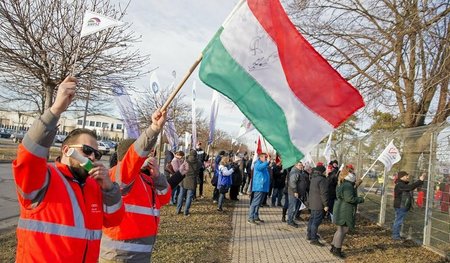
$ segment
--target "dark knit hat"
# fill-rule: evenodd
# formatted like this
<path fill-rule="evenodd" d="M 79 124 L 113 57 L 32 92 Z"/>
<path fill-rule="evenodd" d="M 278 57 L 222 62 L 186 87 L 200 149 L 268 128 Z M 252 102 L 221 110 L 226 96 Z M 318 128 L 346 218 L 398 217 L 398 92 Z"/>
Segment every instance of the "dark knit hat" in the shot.
<path fill-rule="evenodd" d="M 314 169 L 320 173 L 321 174 L 323 174 L 326 170 L 325 166 L 322 165 L 324 164 L 320 165 L 319 165 L 314 168 Z"/>
<path fill-rule="evenodd" d="M 118 161 L 122 161 L 126 153 L 129 148 L 136 140 L 137 139 L 126 139 L 122 141 L 118 144 L 117 151 L 117 155 Z"/>

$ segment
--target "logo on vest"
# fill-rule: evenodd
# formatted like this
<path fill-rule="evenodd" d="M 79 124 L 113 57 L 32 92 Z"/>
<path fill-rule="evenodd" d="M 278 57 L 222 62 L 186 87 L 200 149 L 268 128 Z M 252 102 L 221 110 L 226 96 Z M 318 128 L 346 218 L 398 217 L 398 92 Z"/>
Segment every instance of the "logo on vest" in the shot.
<path fill-rule="evenodd" d="M 99 205 L 97 204 L 91 204 L 91 213 L 99 213 L 101 212 L 99 208 Z"/>

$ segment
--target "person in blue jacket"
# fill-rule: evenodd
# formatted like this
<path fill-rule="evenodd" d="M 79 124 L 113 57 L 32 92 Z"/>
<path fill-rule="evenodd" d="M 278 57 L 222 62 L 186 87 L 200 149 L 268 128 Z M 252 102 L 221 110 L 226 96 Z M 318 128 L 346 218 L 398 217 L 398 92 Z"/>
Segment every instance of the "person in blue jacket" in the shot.
<path fill-rule="evenodd" d="M 269 163 L 267 160 L 267 155 L 264 153 L 259 154 L 259 159 L 255 162 L 254 167 L 254 171 L 252 179 L 252 186 L 253 198 L 251 202 L 249 211 L 248 216 L 248 223 L 253 224 L 263 223 L 264 221 L 260 219 L 259 214 L 259 208 L 261 203 L 265 196 L 269 192 L 270 182 L 270 177 L 268 169 Z"/>

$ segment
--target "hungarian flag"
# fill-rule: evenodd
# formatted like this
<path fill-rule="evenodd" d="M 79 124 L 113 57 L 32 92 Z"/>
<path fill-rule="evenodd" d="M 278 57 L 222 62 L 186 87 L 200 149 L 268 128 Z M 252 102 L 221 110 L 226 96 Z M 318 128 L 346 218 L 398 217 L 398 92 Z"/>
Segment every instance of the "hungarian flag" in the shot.
<path fill-rule="evenodd" d="M 286 167 L 293 165 L 357 110 L 365 105 L 360 93 L 331 67 L 328 63 L 305 39 L 297 30 L 286 14 L 280 2 L 276 0 L 249 0 L 242 3 L 220 29 L 204 50 L 199 75 L 203 82 L 232 100 L 281 156 Z"/>

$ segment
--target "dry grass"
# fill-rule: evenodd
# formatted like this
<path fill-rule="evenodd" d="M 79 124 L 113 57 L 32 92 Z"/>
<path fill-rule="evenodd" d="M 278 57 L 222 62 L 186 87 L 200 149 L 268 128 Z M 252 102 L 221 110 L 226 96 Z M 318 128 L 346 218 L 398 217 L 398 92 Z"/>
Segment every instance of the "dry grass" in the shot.
<path fill-rule="evenodd" d="M 223 213 L 216 211 L 218 205 L 211 203 L 212 187 L 208 184 L 204 193 L 206 197 L 193 202 L 190 211 L 191 215 L 187 217 L 183 215 L 175 215 L 175 206 L 167 206 L 162 210 L 161 221 L 161 226 L 154 252 L 153 257 L 154 262 L 229 262 L 231 254 L 229 250 L 229 245 L 232 232 L 232 225 L 231 227 L 233 206 L 230 202 L 226 202 L 224 208 L 226 212 Z"/>
<path fill-rule="evenodd" d="M 3 161 L 11 161 L 15 159 L 17 154 L 17 146 L 15 147 L 0 147 L 0 160 Z M 60 148 L 58 147 L 51 147 L 50 150 L 50 160 L 54 160 L 56 157 L 60 155 Z"/>
<path fill-rule="evenodd" d="M 373 222 L 360 216 L 357 216 L 357 225 L 355 231 L 347 235 L 344 241 L 343 250 L 347 257 L 345 262 L 366 263 L 383 262 L 406 263 L 411 263 L 415 262 L 420 263 L 426 262 L 433 263 L 449 262 L 435 253 L 421 246 L 410 240 L 400 242 L 391 240 L 391 231 L 380 227 Z M 333 224 L 326 222 L 320 226 L 320 232 L 328 244 L 331 243 L 336 228 Z"/>

